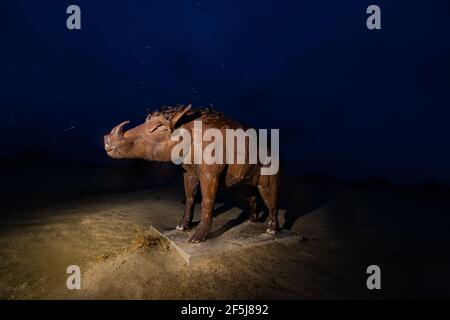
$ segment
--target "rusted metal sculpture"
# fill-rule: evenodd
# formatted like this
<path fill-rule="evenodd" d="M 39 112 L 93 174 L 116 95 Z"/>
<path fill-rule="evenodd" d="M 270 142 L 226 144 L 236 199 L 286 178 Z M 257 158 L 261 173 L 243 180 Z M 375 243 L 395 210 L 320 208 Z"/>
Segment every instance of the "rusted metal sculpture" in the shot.
<path fill-rule="evenodd" d="M 273 235 L 278 231 L 278 196 L 280 180 L 280 174 L 266 175 L 261 174 L 262 163 L 251 164 L 247 163 L 243 164 L 187 164 L 183 163 L 184 172 L 184 184 L 186 201 L 183 218 L 176 228 L 183 231 L 189 229 L 192 225 L 194 206 L 194 199 L 199 186 L 202 195 L 200 224 L 188 242 L 195 243 L 205 241 L 212 225 L 212 216 L 219 184 L 222 180 L 229 187 L 241 184 L 254 187 L 255 193 L 247 198 L 251 213 L 250 218 L 254 223 L 258 220 L 257 203 L 257 191 L 268 209 L 267 229 L 266 233 Z M 149 114 L 145 122 L 131 129 L 124 132 L 123 128 L 129 121 L 122 122 L 111 130 L 110 134 L 104 136 L 105 150 L 110 157 L 118 159 L 123 158 L 141 158 L 153 161 L 171 161 L 172 150 L 178 142 L 170 140 L 174 130 L 181 128 L 186 129 L 192 134 L 194 126 L 194 121 L 202 121 L 203 128 L 215 128 L 223 132 L 227 129 L 245 129 L 240 123 L 225 116 L 221 113 L 208 108 L 204 109 L 192 109 L 190 105 L 185 107 L 181 106 L 168 108 Z"/>

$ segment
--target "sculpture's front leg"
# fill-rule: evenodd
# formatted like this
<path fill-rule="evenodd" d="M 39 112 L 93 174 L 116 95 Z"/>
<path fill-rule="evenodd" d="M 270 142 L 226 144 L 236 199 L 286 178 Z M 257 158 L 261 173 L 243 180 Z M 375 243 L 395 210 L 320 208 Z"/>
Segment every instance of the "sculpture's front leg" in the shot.
<path fill-rule="evenodd" d="M 199 181 L 198 176 L 189 172 L 185 172 L 184 175 L 185 202 L 186 200 L 184 214 L 182 219 L 175 229 L 183 231 L 190 229 L 192 222 L 195 203 L 195 197 L 198 189 Z"/>
<path fill-rule="evenodd" d="M 201 212 L 201 220 L 199 225 L 196 231 L 189 240 L 190 243 L 196 243 L 201 242 L 206 240 L 212 224 L 212 213 L 215 205 L 215 201 L 217 193 L 219 182 L 219 175 L 210 173 L 200 174 L 200 186 L 202 195 Z"/>

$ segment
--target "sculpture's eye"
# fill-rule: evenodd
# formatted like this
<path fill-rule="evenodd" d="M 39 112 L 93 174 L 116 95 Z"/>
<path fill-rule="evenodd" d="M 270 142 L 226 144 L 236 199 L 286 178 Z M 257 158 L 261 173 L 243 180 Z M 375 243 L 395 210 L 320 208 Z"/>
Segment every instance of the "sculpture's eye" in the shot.
<path fill-rule="evenodd" d="M 155 133 L 161 134 L 165 134 L 168 130 L 168 128 L 166 126 L 162 125 L 160 125 L 160 126 L 156 128 Z"/>

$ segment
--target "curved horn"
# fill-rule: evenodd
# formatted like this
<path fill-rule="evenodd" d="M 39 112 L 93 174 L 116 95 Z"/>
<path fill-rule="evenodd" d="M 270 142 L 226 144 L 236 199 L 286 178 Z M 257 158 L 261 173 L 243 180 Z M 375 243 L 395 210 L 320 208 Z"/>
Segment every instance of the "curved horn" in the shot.
<path fill-rule="evenodd" d="M 110 134 L 113 136 L 119 137 L 123 137 L 123 127 L 127 124 L 131 122 L 129 121 L 124 121 L 112 129 Z"/>

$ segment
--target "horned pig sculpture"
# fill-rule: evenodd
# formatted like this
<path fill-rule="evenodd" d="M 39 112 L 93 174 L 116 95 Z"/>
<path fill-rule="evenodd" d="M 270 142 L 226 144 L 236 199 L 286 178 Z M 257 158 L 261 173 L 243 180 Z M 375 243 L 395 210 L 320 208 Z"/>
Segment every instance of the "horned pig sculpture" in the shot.
<path fill-rule="evenodd" d="M 250 220 L 255 223 L 258 219 L 257 204 L 257 191 L 268 209 L 267 229 L 266 233 L 273 235 L 278 231 L 278 196 L 280 180 L 280 174 L 266 175 L 261 174 L 262 163 L 250 164 L 244 164 L 187 164 L 181 164 L 185 170 L 184 176 L 185 198 L 186 196 L 184 216 L 175 229 L 185 231 L 192 226 L 195 196 L 199 185 L 202 195 L 200 224 L 188 242 L 193 243 L 201 242 L 206 240 L 212 224 L 212 214 L 220 181 L 225 181 L 225 185 L 229 187 L 240 184 L 252 188 L 255 192 L 246 198 L 250 208 Z M 122 122 L 111 130 L 110 134 L 104 136 L 104 146 L 108 155 L 113 158 L 141 158 L 153 161 L 171 161 L 172 150 L 179 141 L 171 141 L 171 135 L 175 129 L 182 128 L 188 130 L 192 135 L 194 120 L 202 122 L 203 129 L 214 128 L 219 129 L 225 138 L 225 129 L 245 129 L 240 123 L 225 116 L 221 113 L 208 108 L 204 109 L 192 109 L 190 105 L 185 107 L 171 107 L 149 114 L 145 122 L 123 133 L 124 126 L 130 121 Z"/>

